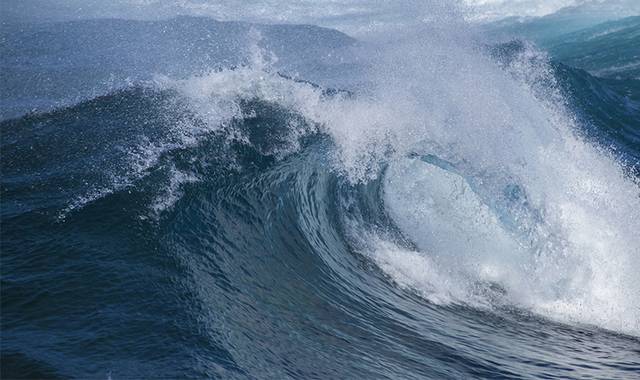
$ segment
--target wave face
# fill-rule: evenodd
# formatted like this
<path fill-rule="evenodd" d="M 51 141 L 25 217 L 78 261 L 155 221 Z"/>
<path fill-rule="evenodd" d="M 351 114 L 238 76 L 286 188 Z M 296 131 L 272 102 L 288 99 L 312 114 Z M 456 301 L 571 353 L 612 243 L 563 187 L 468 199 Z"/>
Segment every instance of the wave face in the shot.
<path fill-rule="evenodd" d="M 2 120 L 2 377 L 51 378 L 633 378 L 640 369 L 640 187 L 640 102 L 631 90 L 639 86 L 635 79 L 602 78 L 557 62 L 527 41 L 488 46 L 449 6 L 437 6 L 447 16 L 441 24 L 432 20 L 357 40 L 334 30 L 306 26 L 223 23 L 188 17 L 165 21 L 93 21 L 102 34 L 115 27 L 124 41 L 149 29 L 172 36 L 166 62 L 156 64 L 162 50 L 142 52 L 136 62 L 116 60 L 97 69 L 100 75 L 73 74 L 74 64 L 90 70 L 106 46 L 86 45 L 86 67 L 74 60 L 52 69 L 54 49 L 19 44 L 17 35 L 6 39 L 21 58 L 3 62 L 10 67 L 49 73 L 56 83 L 86 90 L 75 101 L 44 91 L 50 102 L 39 112 L 26 113 L 41 101 L 12 78 L 2 82 L 11 90 L 3 101 L 25 101 Z M 57 41 L 69 41 L 75 31 L 93 29 L 80 22 L 46 25 L 62 34 Z M 227 47 L 203 36 L 187 48 L 172 37 L 188 39 L 202 32 L 224 37 Z M 30 53 L 48 63 L 31 68 L 19 65 Z M 107 87 L 101 77 L 115 69 L 124 74 Z M 136 58 L 125 48 L 112 46 L 114 56 Z M 145 45 L 131 38 L 136 50 Z"/>

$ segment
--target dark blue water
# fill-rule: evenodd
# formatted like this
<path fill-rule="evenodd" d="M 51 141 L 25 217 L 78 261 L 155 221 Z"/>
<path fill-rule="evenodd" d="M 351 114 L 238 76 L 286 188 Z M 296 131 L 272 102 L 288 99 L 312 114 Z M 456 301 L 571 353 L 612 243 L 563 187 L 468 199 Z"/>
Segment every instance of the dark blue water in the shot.
<path fill-rule="evenodd" d="M 436 158 L 425 159 L 427 170 L 443 171 L 442 185 L 467 183 L 499 218 L 490 220 L 465 197 L 447 201 L 457 236 L 430 225 L 449 213 L 434 214 L 417 234 L 408 220 L 429 208 L 408 198 L 406 205 L 393 196 L 400 161 L 415 160 L 404 152 L 403 128 L 380 133 L 374 116 L 363 134 L 381 136 L 374 146 L 355 154 L 357 164 L 388 142 L 373 164 L 366 160 L 368 179 L 353 179 L 347 147 L 358 120 L 376 113 L 375 106 L 336 129 L 322 113 L 349 114 L 369 88 L 355 73 L 368 67 L 360 58 L 367 47 L 340 32 L 309 26 L 254 26 L 193 17 L 153 22 L 106 20 L 43 24 L 5 24 L 2 29 L 1 170 L 2 378 L 236 378 L 241 379 L 448 378 L 568 378 L 633 379 L 640 373 L 638 276 L 606 272 L 612 284 L 625 284 L 624 290 L 600 290 L 602 275 L 597 270 L 611 264 L 601 253 L 639 264 L 640 246 L 632 228 L 638 223 L 638 166 L 640 154 L 640 82 L 634 78 L 603 78 L 559 60 L 549 62 L 546 80 L 535 83 L 558 91 L 574 126 L 566 140 L 554 137 L 538 149 L 564 141 L 578 162 L 597 179 L 602 165 L 620 170 L 601 204 L 580 200 L 584 217 L 563 225 L 555 219 L 552 202 L 561 183 L 544 184 L 544 175 L 529 181 L 508 165 L 518 160 L 518 136 L 528 136 L 529 127 L 516 123 L 503 131 L 505 159 L 490 146 L 484 162 L 464 139 L 425 127 L 425 135 L 410 134 L 409 140 L 425 140 Z M 538 273 L 537 290 L 526 293 L 511 276 L 478 277 L 471 268 L 459 276 L 434 275 L 421 258 L 404 259 L 405 252 L 421 252 L 451 274 L 476 259 L 472 255 L 450 264 L 433 247 L 467 247 L 462 242 L 471 240 L 482 257 L 485 243 L 502 263 L 503 235 L 454 219 L 459 206 L 472 219 L 504 227 L 539 264 L 514 266 Z M 513 63 L 531 47 L 519 41 L 501 45 L 478 45 L 479 57 L 510 81 Z M 278 56 L 277 68 L 257 69 L 248 46 L 257 27 L 261 54 Z M 453 114 L 445 122 L 473 137 L 481 116 L 460 125 Z M 599 245 L 589 239 L 591 222 L 612 232 Z M 412 192 L 439 194 L 438 186 L 428 181 L 413 185 Z M 532 159 L 521 166 L 538 176 L 546 172 Z M 535 182 L 543 186 L 549 203 L 542 208 Z M 454 91 L 435 96 L 471 102 Z M 496 124 L 508 111 L 488 110 Z M 626 206 L 626 214 L 615 212 L 614 202 Z M 546 129 L 531 115 L 533 130 Z M 570 199 L 583 199 L 577 184 Z M 556 254 L 560 256 L 554 267 L 544 265 Z M 582 143 L 599 153 L 582 154 Z M 525 140 L 534 153 L 539 140 Z M 419 178 L 423 174 L 404 171 L 406 178 Z M 640 46 L 637 34 L 627 46 Z M 507 175 L 510 184 L 496 191 Z M 562 273 L 547 282 L 546 273 Z M 505 272 L 522 273 L 505 264 Z M 572 268 L 588 268 L 573 276 Z M 504 163 L 497 170 L 493 158 Z"/>

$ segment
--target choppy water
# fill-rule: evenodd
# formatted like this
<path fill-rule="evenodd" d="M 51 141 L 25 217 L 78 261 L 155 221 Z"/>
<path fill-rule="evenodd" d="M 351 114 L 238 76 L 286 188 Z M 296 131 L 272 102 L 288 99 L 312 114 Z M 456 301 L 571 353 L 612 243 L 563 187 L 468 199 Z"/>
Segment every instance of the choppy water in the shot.
<path fill-rule="evenodd" d="M 90 20 L 3 24 L 1 81 L 2 361 L 2 378 L 322 378 L 580 378 L 633 379 L 640 373 L 640 106 L 638 74 L 628 66 L 639 43 L 637 16 L 570 33 L 563 44 L 543 38 L 509 39 L 503 24 L 492 34 L 465 21 L 457 7 L 436 3 L 385 8 L 380 28 L 365 32 L 354 4 L 345 15 L 312 16 L 360 33 L 355 37 L 319 26 L 215 21 L 209 18 L 185 17 L 155 20 Z"/>

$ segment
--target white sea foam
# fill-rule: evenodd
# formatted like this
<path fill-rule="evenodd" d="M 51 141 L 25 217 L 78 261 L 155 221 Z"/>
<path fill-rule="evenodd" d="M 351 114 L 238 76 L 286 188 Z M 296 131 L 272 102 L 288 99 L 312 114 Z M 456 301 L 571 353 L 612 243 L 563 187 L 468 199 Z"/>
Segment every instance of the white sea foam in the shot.
<path fill-rule="evenodd" d="M 505 291 L 505 297 L 510 303 L 559 320 L 593 324 L 635 334 L 640 333 L 640 280 L 636 275 L 640 260 L 640 193 L 637 182 L 624 174 L 624 169 L 608 154 L 590 145 L 576 135 L 577 127 L 554 83 L 544 58 L 530 47 L 503 72 L 475 52 L 462 47 L 464 43 L 408 43 L 411 58 L 393 53 L 387 66 L 402 68 L 396 73 L 385 72 L 380 82 L 380 107 L 394 114 L 385 130 L 392 138 L 393 153 L 385 179 L 385 203 L 393 219 L 426 258 L 421 271 L 417 254 L 398 247 L 396 256 L 389 253 L 389 246 L 373 247 L 374 257 L 391 276 L 401 283 L 411 284 L 441 301 L 443 293 L 466 303 L 478 303 L 477 283 L 496 284 Z M 446 168 L 415 158 L 406 158 L 411 153 L 434 155 L 449 162 Z M 393 51 L 408 49 L 396 44 Z M 441 277 L 453 273 L 447 282 Z"/>
<path fill-rule="evenodd" d="M 640 191 L 637 183 L 612 156 L 582 140 L 577 134 L 578 127 L 556 85 L 545 56 L 529 46 L 505 68 L 492 61 L 466 32 L 462 22 L 416 24 L 392 35 L 369 40 L 359 53 L 368 59 L 363 75 L 369 84 L 352 95 L 325 96 L 319 88 L 279 76 L 259 48 L 259 35 L 252 46 L 252 64 L 243 67 L 216 71 L 182 80 L 158 78 L 155 85 L 178 91 L 205 124 L 192 131 L 193 126 L 180 126 L 184 144 L 197 140 L 202 133 L 222 130 L 234 139 L 242 139 L 242 131 L 236 130 L 230 121 L 245 117 L 239 101 L 255 98 L 274 103 L 303 116 L 309 122 L 291 135 L 292 139 L 318 131 L 328 134 L 335 144 L 335 169 L 355 183 L 376 178 L 388 164 L 383 183 L 385 207 L 405 236 L 417 246 L 412 251 L 379 237 L 371 239 L 365 250 L 393 280 L 439 303 L 455 302 L 490 307 L 497 302 L 511 304 L 551 318 L 576 323 L 585 323 L 634 334 L 640 334 L 640 217 Z"/>
<path fill-rule="evenodd" d="M 368 247 L 369 254 L 394 281 L 416 290 L 436 303 L 456 302 L 488 306 L 496 302 L 496 288 L 504 291 L 501 301 L 559 320 L 591 324 L 635 334 L 640 333 L 640 280 L 636 275 L 640 262 L 640 202 L 638 185 L 608 153 L 598 149 L 576 136 L 577 127 L 555 84 L 544 55 L 529 46 L 505 69 L 492 62 L 463 34 L 426 28 L 419 33 L 411 32 L 397 39 L 370 45 L 373 61 L 368 76 L 373 85 L 355 96 L 324 97 L 317 88 L 277 76 L 263 62 L 250 67 L 218 72 L 173 83 L 190 101 L 203 118 L 216 126 L 231 117 L 242 117 L 236 99 L 259 98 L 298 112 L 310 122 L 309 133 L 318 129 L 330 135 L 336 146 L 336 169 L 355 182 L 366 181 L 379 175 L 382 165 L 389 164 L 384 181 L 385 204 L 392 218 L 418 249 L 411 251 L 377 238 Z M 415 157 L 431 154 L 448 163 L 447 168 Z"/>

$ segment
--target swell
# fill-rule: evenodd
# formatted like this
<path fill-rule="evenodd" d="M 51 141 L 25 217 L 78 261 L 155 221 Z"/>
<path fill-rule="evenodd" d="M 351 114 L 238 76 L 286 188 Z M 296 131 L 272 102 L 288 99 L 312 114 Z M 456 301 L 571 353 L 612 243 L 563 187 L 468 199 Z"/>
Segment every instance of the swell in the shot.
<path fill-rule="evenodd" d="M 69 213 L 62 222 L 55 217 L 65 204 L 50 196 L 49 203 L 3 217 L 3 266 L 12 268 L 3 279 L 3 312 L 5 321 L 4 359 L 60 377 L 145 377 L 162 373 L 167 376 L 244 378 L 251 377 L 404 376 L 408 378 L 474 376 L 479 377 L 516 376 L 524 368 L 531 374 L 543 375 L 548 366 L 556 366 L 557 375 L 571 375 L 576 360 L 593 365 L 593 375 L 631 373 L 636 369 L 632 357 L 637 339 L 598 330 L 589 330 L 589 336 L 618 354 L 590 359 L 587 349 L 559 362 L 560 355 L 585 336 L 583 330 L 544 320 L 523 310 L 509 308 L 485 309 L 460 303 L 442 304 L 429 302 L 428 291 L 395 286 L 399 280 L 383 270 L 384 264 L 358 237 L 374 233 L 393 243 L 388 249 L 416 249 L 394 224 L 384 204 L 384 177 L 357 185 L 331 169 L 335 146 L 326 134 L 309 135 L 295 153 L 276 157 L 292 119 L 300 117 L 267 102 L 253 100 L 242 104 L 254 116 L 238 121 L 249 140 L 230 142 L 213 133 L 194 144 L 165 151 L 155 164 L 129 186 L 114 191 Z M 153 211 L 157 196 L 170 187 L 171 172 L 167 167 L 188 171 L 199 180 L 181 184 L 181 197 L 158 215 Z M 67 116 L 74 121 L 84 112 L 105 112 L 115 99 L 100 98 L 101 107 L 78 107 L 45 117 Z M 160 94 L 134 91 L 112 95 L 121 100 L 138 95 L 139 113 L 150 106 L 139 99 L 154 99 L 156 105 Z M 34 344 L 45 332 L 40 329 L 22 330 L 17 327 L 24 320 L 40 320 L 53 337 Z M 83 144 L 68 144 L 55 160 L 79 160 L 67 152 Z M 508 339 L 515 334 L 529 338 L 514 340 L 507 349 L 495 338 Z M 127 366 L 127 360 L 148 355 L 144 365 Z M 516 363 L 508 357 L 513 351 L 532 364 Z M 50 353 L 51 344 L 69 346 L 65 351 Z M 33 253 L 27 257 L 20 254 L 23 249 Z M 90 120 L 109 120 L 101 115 Z M 167 363 L 183 363 L 179 368 Z M 425 346 L 432 354 L 424 356 Z"/>
<path fill-rule="evenodd" d="M 331 90 L 279 75 L 258 60 L 253 65 L 215 71 L 185 79 L 160 78 L 151 86 L 129 88 L 49 113 L 29 115 L 2 123 L 2 234 L 3 294 L 3 341 L 10 359 L 54 368 L 61 377 L 99 377 L 112 367 L 115 377 L 271 377 L 515 377 L 524 371 L 540 378 L 551 367 L 557 376 L 570 376 L 576 368 L 595 377 L 631 376 L 637 368 L 637 311 L 633 310 L 635 283 L 623 274 L 612 272 L 605 254 L 615 249 L 623 259 L 634 255 L 633 220 L 627 225 L 598 198 L 602 179 L 621 185 L 612 199 L 624 202 L 632 214 L 636 192 L 605 150 L 595 154 L 559 122 L 515 117 L 504 129 L 492 129 L 494 114 L 544 111 L 526 85 L 505 85 L 504 91 L 523 96 L 531 108 L 490 110 L 486 131 L 510 140 L 502 150 L 469 144 L 469 137 L 488 142 L 472 128 L 485 104 L 451 111 L 437 99 L 448 93 L 457 102 L 456 89 L 484 78 L 451 76 L 451 65 L 431 74 L 444 80 L 428 82 L 439 94 L 417 92 L 418 103 L 388 104 L 402 93 L 393 86 L 378 98 Z M 620 109 L 606 82 L 561 66 L 558 76 L 576 84 L 575 97 L 600 104 L 603 111 L 593 116 L 596 128 L 615 130 L 631 155 L 636 135 L 626 122 L 638 116 L 634 107 Z M 604 239 L 594 263 L 580 252 L 598 232 L 590 222 L 594 219 L 618 235 Z M 569 215 L 549 215 L 539 195 L 559 198 Z M 573 187 L 595 196 L 576 204 L 554 191 Z M 597 174 L 589 176 L 566 160 L 565 144 Z M 495 244 L 475 255 L 458 241 L 477 242 L 478 235 Z M 602 285 L 602 275 L 624 287 L 593 296 L 591 284 Z M 605 358 L 574 342 L 587 339 L 601 345 Z M 504 247 L 526 257 L 520 263 L 501 259 Z M 507 80 L 522 74 L 512 67 L 519 58 L 504 61 Z M 449 211 L 435 219 L 429 197 Z M 593 138 L 605 147 L 615 142 L 598 135 Z M 609 117 L 620 120 L 619 127 L 600 123 Z M 482 257 L 499 270 L 487 274 Z M 552 135 L 549 151 L 543 150 L 545 133 Z M 490 223 L 490 230 L 482 230 L 473 220 Z M 514 285 L 513 274 L 530 282 Z M 385 73 L 395 81 L 404 73 Z M 561 249 L 547 248 L 546 242 L 557 243 Z M 616 175 L 600 178 L 607 168 Z M 488 72 L 501 81 L 503 72 Z M 613 305 L 615 316 L 602 306 Z M 517 159 L 522 168 L 508 166 Z M 564 185 L 562 174 L 574 182 Z"/>

